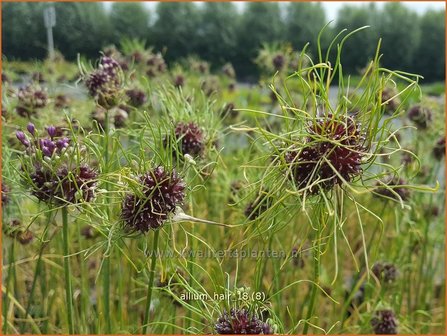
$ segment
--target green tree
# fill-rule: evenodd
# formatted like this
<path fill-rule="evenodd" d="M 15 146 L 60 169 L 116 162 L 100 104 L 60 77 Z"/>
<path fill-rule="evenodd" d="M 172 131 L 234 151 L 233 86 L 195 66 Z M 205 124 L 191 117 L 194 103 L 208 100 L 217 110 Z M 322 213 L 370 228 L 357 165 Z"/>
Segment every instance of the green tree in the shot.
<path fill-rule="evenodd" d="M 293 2 L 286 6 L 286 16 L 285 20 L 287 40 L 291 42 L 293 47 L 298 50 L 301 50 L 308 41 L 310 43 L 309 50 L 314 51 L 316 50 L 316 42 L 319 33 L 326 23 L 326 15 L 323 6 L 319 3 Z"/>
<path fill-rule="evenodd" d="M 14 3 L 8 2 L 2 4 L 2 53 L 8 57 L 20 59 L 41 58 L 47 56 L 47 43 L 43 20 L 43 5 L 39 3 L 20 2 Z"/>
<path fill-rule="evenodd" d="M 238 27 L 238 56 L 239 62 L 234 64 L 237 73 L 245 76 L 257 73 L 257 68 L 253 62 L 256 57 L 259 50 L 263 43 L 270 43 L 284 41 L 284 27 L 279 4 L 278 3 L 258 2 L 251 2 L 246 4 L 241 21 Z"/>
<path fill-rule="evenodd" d="M 403 70 L 414 71 L 413 64 L 416 49 L 419 44 L 420 34 L 419 19 L 416 13 L 412 11 L 402 4 L 393 2 L 384 5 L 379 17 L 379 34 L 382 39 L 382 43 L 381 52 L 383 53 L 382 64 L 386 67 L 397 70 Z"/>
<path fill-rule="evenodd" d="M 61 51 L 67 59 L 76 59 L 78 53 L 94 58 L 98 56 L 98 52 L 103 47 L 111 42 L 110 31 L 110 22 L 102 4 L 100 3 L 81 3 L 66 2 L 54 4 L 56 12 L 56 25 L 54 32 L 55 48 Z"/>
<path fill-rule="evenodd" d="M 347 29 L 347 33 L 364 26 L 370 26 L 370 27 L 352 35 L 346 43 L 343 50 L 342 59 L 344 71 L 351 74 L 358 73 L 368 62 L 374 56 L 379 39 L 378 28 L 378 11 L 374 3 L 364 6 L 354 6 L 348 5 L 341 8 L 339 12 L 335 30 L 338 34 L 342 29 Z"/>
<path fill-rule="evenodd" d="M 156 9 L 156 15 L 157 19 L 152 28 L 154 44 L 157 49 L 167 48 L 166 59 L 169 61 L 175 60 L 193 53 L 196 51 L 197 43 L 197 30 L 200 16 L 196 4 L 184 2 L 180 3 L 158 2 Z"/>
<path fill-rule="evenodd" d="M 213 3 L 209 2 L 204 4 L 202 9 L 198 33 L 198 41 L 197 52 L 199 56 L 215 65 L 221 65 L 227 61 L 233 61 L 236 54 L 237 42 L 237 26 L 239 18 L 235 5 L 229 2 L 221 3 Z"/>
<path fill-rule="evenodd" d="M 427 11 L 422 17 L 420 23 L 421 35 L 422 37 L 415 53 L 414 63 L 416 72 L 424 76 L 425 80 L 429 81 L 440 80 L 444 80 L 445 76 L 445 12 L 443 9 L 438 11 Z"/>
<path fill-rule="evenodd" d="M 149 12 L 142 3 L 130 2 L 115 2 L 112 6 L 110 14 L 110 19 L 113 31 L 113 39 L 114 43 L 118 44 L 122 38 L 127 38 L 148 39 L 148 32 Z"/>

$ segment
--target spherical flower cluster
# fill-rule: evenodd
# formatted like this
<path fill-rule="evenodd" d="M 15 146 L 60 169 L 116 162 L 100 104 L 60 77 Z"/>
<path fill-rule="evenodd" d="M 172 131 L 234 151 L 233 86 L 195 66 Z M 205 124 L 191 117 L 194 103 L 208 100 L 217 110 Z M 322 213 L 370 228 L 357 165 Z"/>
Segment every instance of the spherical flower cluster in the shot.
<path fill-rule="evenodd" d="M 381 281 L 385 283 L 390 283 L 395 281 L 397 277 L 398 273 L 397 269 L 395 265 L 391 263 L 384 263 L 378 262 L 373 265 L 372 270 L 373 274 Z"/>
<path fill-rule="evenodd" d="M 271 326 L 267 323 L 263 321 L 256 315 L 250 312 L 243 308 L 239 309 L 232 308 L 229 313 L 226 311 L 224 311 L 215 324 L 214 329 L 219 334 L 273 334 L 273 330 Z"/>
<path fill-rule="evenodd" d="M 280 54 L 277 54 L 272 60 L 272 64 L 275 70 L 281 70 L 284 66 L 285 62 L 285 58 L 284 55 Z"/>
<path fill-rule="evenodd" d="M 121 82 L 120 73 L 121 69 L 119 63 L 112 58 L 107 56 L 103 56 L 100 61 L 98 68 L 88 75 L 85 80 L 85 84 L 90 94 L 97 102 L 101 106 L 105 108 L 110 108 L 117 105 L 119 101 Z"/>
<path fill-rule="evenodd" d="M 162 74 L 167 71 L 167 66 L 164 59 L 160 53 L 156 53 L 158 54 L 151 54 L 148 59 L 146 63 L 148 67 L 146 73 L 150 78 L 156 77 Z"/>
<path fill-rule="evenodd" d="M 2 207 L 9 203 L 9 191 L 10 191 L 8 186 L 2 181 L 1 186 L 1 195 Z"/>
<path fill-rule="evenodd" d="M 141 90 L 137 89 L 131 89 L 126 91 L 126 95 L 128 96 L 129 100 L 129 104 L 134 107 L 139 107 L 143 106 L 146 102 L 147 101 L 147 97 L 145 93 Z"/>
<path fill-rule="evenodd" d="M 178 154 L 183 155 L 187 154 L 193 157 L 199 157 L 203 155 L 205 147 L 205 143 L 204 134 L 202 130 L 196 123 L 192 122 L 186 123 L 180 122 L 176 124 L 174 131 L 174 138 L 178 148 L 179 152 Z M 174 157 L 177 155 L 177 149 L 174 147 L 173 153 Z M 168 138 L 166 138 L 164 142 L 166 147 L 168 143 Z"/>
<path fill-rule="evenodd" d="M 435 159 L 440 160 L 445 156 L 446 148 L 445 146 L 446 142 L 446 141 L 444 136 L 437 141 L 433 149 L 433 157 L 434 155 Z"/>
<path fill-rule="evenodd" d="M 395 177 L 391 177 L 380 183 L 379 181 L 377 184 L 377 188 L 375 192 L 380 195 L 397 201 L 404 201 L 408 200 L 410 196 L 410 190 L 402 186 L 406 185 L 406 181 L 401 178 Z M 382 185 L 385 184 L 386 186 Z"/>
<path fill-rule="evenodd" d="M 397 321 L 393 311 L 389 309 L 381 310 L 375 312 L 375 316 L 371 320 L 371 325 L 373 329 L 375 334 L 383 335 L 394 334 L 398 334 L 397 325 Z"/>
<path fill-rule="evenodd" d="M 285 159 L 290 168 L 290 176 L 293 180 L 299 189 L 308 187 L 308 191 L 312 194 L 317 194 L 320 190 L 319 186 L 324 190 L 330 190 L 337 184 L 341 185 L 343 181 L 350 182 L 355 177 L 361 174 L 362 159 L 366 153 L 365 141 L 365 137 L 361 130 L 361 123 L 356 123 L 353 117 L 348 117 L 342 118 L 329 115 L 327 117 L 319 118 L 312 124 L 308 128 L 309 136 L 304 147 L 299 149 L 294 148 L 286 152 Z"/>
<path fill-rule="evenodd" d="M 34 114 L 36 114 L 39 109 L 43 108 L 47 105 L 48 101 L 47 91 L 38 86 L 29 84 L 24 87 L 19 88 L 17 95 L 18 99 L 18 103 L 16 107 L 16 110 L 19 115 L 23 117 L 29 117 Z"/>
<path fill-rule="evenodd" d="M 24 180 L 28 184 L 32 194 L 42 201 L 49 203 L 61 204 L 68 203 L 76 204 L 82 201 L 89 202 L 94 198 L 95 193 L 97 173 L 84 162 L 82 157 L 78 158 L 78 154 L 76 148 L 71 144 L 71 140 L 67 137 L 61 138 L 57 138 L 56 134 L 57 132 L 56 127 L 52 126 L 47 127 L 47 133 L 49 137 L 39 137 L 33 124 L 29 123 L 27 129 L 31 137 L 20 131 L 16 132 L 17 138 L 25 148 L 23 159 L 22 169 L 25 175 Z M 83 148 L 79 148 L 79 152 L 82 156 L 84 150 Z"/>
<path fill-rule="evenodd" d="M 170 215 L 174 214 L 177 206 L 181 205 L 185 196 L 185 183 L 178 175 L 175 170 L 167 171 L 162 167 L 158 167 L 144 174 L 139 177 L 139 182 L 143 188 L 137 193 L 132 193 L 125 196 L 122 205 L 121 217 L 126 231 L 133 232 L 139 231 L 142 233 L 157 229 L 163 225 Z"/>
<path fill-rule="evenodd" d="M 408 112 L 408 118 L 413 122 L 421 129 L 426 129 L 432 121 L 432 114 L 431 110 L 425 107 L 423 107 L 419 105 L 414 105 Z"/>
<path fill-rule="evenodd" d="M 174 86 L 177 87 L 183 87 L 185 82 L 185 77 L 183 75 L 179 74 L 180 75 L 175 76 L 174 81 Z"/>
<path fill-rule="evenodd" d="M 228 77 L 232 79 L 233 79 L 237 76 L 236 75 L 233 65 L 230 63 L 226 63 L 222 68 L 222 72 Z"/>

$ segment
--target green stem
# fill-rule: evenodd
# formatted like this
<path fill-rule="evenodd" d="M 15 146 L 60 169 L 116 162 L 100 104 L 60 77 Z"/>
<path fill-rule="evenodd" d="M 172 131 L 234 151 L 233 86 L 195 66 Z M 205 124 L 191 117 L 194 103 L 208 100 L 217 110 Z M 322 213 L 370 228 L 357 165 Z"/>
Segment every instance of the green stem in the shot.
<path fill-rule="evenodd" d="M 34 294 L 36 283 L 41 271 L 42 258 L 43 252 L 47 244 L 46 240 L 46 236 L 51 219 L 52 212 L 50 210 L 48 213 L 47 223 L 43 233 L 42 240 L 42 244 L 41 244 L 35 270 L 32 284 L 30 292 L 28 297 L 28 301 L 27 306 L 25 312 L 25 319 L 28 317 L 30 309 Z M 24 322 L 21 326 L 20 333 L 23 334 L 25 325 L 25 323 Z"/>
<path fill-rule="evenodd" d="M 109 256 L 105 256 L 103 264 L 103 300 L 104 312 L 103 316 L 105 320 L 106 329 L 105 330 L 108 335 L 112 333 L 111 321 L 110 300 L 110 260 Z M 104 162 L 104 173 L 108 173 L 109 167 L 109 127 L 110 129 L 109 120 L 109 110 L 106 110 L 105 117 L 104 142 L 103 146 Z M 108 199 L 106 196 L 106 211 L 109 217 L 109 212 Z M 108 191 L 109 189 L 109 184 L 106 182 L 105 186 Z"/>
<path fill-rule="evenodd" d="M 155 269 L 158 249 L 158 242 L 159 234 L 160 230 L 156 230 L 154 234 L 154 241 L 151 259 L 151 264 L 150 268 L 149 281 L 147 289 L 146 307 L 145 312 L 145 316 L 142 328 L 142 334 L 146 334 L 147 326 L 149 319 L 150 311 L 150 307 L 152 296 L 153 285 L 155 273 Z"/>
<path fill-rule="evenodd" d="M 317 237 L 315 245 L 313 250 L 314 258 L 314 284 L 312 284 L 311 296 L 309 304 L 309 308 L 307 312 L 306 323 L 304 324 L 303 333 L 305 335 L 308 333 L 309 321 L 312 317 L 314 310 L 316 300 L 317 292 L 317 288 L 316 284 L 319 284 L 320 280 L 320 244 L 321 228 L 322 226 L 320 221 L 317 228 Z M 322 215 L 320 217 L 322 220 Z"/>
<path fill-rule="evenodd" d="M 74 334 L 73 318 L 72 307 L 72 290 L 70 269 L 69 258 L 69 247 L 68 243 L 69 239 L 68 234 L 68 218 L 67 207 L 62 207 L 63 232 L 64 266 L 66 294 L 67 317 L 69 334 Z"/>

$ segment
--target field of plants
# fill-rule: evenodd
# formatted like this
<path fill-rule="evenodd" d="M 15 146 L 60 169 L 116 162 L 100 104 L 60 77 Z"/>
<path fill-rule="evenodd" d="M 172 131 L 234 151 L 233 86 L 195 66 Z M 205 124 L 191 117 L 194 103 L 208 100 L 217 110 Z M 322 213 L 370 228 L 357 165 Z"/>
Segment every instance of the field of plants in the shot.
<path fill-rule="evenodd" d="M 239 83 L 231 62 L 212 72 L 207 62 L 191 56 L 168 66 L 162 54 L 134 40 L 99 51 L 95 63 L 80 55 L 78 62 L 67 62 L 61 54 L 41 62 L 4 61 L 2 71 L 2 238 L 3 263 L 2 302 L 2 334 L 434 334 L 445 333 L 445 83 L 425 85 L 420 75 L 381 67 L 380 41 L 359 75 L 347 76 L 343 71 L 343 48 L 346 41 L 365 30 L 341 31 L 324 51 L 319 45 L 325 29 L 313 43 L 316 52 L 309 53 L 305 44 L 300 51 L 283 44 L 265 44 L 254 61 L 263 75 L 258 85 Z"/>

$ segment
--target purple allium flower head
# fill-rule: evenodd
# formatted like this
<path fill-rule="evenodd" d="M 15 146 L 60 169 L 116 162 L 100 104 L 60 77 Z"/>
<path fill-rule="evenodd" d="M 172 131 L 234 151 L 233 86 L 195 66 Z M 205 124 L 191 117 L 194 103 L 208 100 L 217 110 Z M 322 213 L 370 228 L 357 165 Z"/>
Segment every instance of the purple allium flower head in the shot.
<path fill-rule="evenodd" d="M 278 54 L 273 58 L 272 63 L 273 65 L 276 70 L 281 70 L 284 66 L 285 62 L 285 58 L 284 55 L 280 54 Z"/>
<path fill-rule="evenodd" d="M 186 123 L 181 122 L 176 125 L 175 130 L 175 136 L 177 141 L 180 141 L 181 145 L 181 150 L 182 154 L 188 154 L 192 156 L 202 156 L 204 149 L 204 137 L 202 129 L 194 122 Z"/>
<path fill-rule="evenodd" d="M 361 168 L 362 160 L 366 150 L 365 143 L 365 137 L 361 130 L 361 123 L 356 123 L 353 117 L 338 118 L 331 115 L 317 119 L 317 121 L 309 126 L 308 131 L 310 135 L 304 147 L 297 149 L 294 148 L 285 153 L 285 161 L 290 165 L 290 176 L 293 180 L 298 188 L 309 187 L 308 191 L 312 194 L 317 194 L 320 190 L 316 184 L 322 187 L 323 190 L 330 190 L 337 184 L 342 185 L 343 181 L 350 182 L 355 177 L 361 174 L 362 170 Z"/>
<path fill-rule="evenodd" d="M 440 160 L 445 156 L 446 148 L 445 144 L 446 144 L 445 136 L 442 136 L 436 143 L 433 149 L 433 157 L 434 155 L 435 159 Z"/>
<path fill-rule="evenodd" d="M 371 325 L 373 329 L 375 334 L 385 335 L 392 334 L 398 334 L 397 321 L 393 311 L 388 309 L 381 310 L 376 311 L 374 316 L 371 320 Z"/>
<path fill-rule="evenodd" d="M 215 324 L 214 329 L 219 334 L 273 334 L 273 329 L 268 323 L 264 322 L 256 315 L 247 311 L 245 308 L 239 309 L 232 308 L 229 313 L 226 311 L 224 311 Z"/>
<path fill-rule="evenodd" d="M 147 100 L 147 96 L 146 95 L 142 90 L 136 89 L 126 90 L 126 94 L 129 98 L 129 104 L 134 107 L 140 107 L 145 104 Z"/>
<path fill-rule="evenodd" d="M 162 226 L 169 217 L 175 213 L 176 207 L 182 204 L 185 196 L 185 183 L 178 175 L 175 170 L 167 171 L 162 167 L 158 167 L 138 177 L 142 188 L 141 193 L 137 194 L 132 193 L 125 196 L 122 205 L 121 217 L 123 221 L 125 230 L 131 232 L 139 232 L 143 233 L 157 229 Z"/>
<path fill-rule="evenodd" d="M 432 114 L 431 110 L 425 107 L 423 107 L 419 105 L 414 105 L 408 112 L 408 118 L 412 121 L 421 129 L 426 129 L 432 121 Z"/>
<path fill-rule="evenodd" d="M 18 103 L 16 107 L 16 110 L 19 115 L 23 117 L 29 117 L 33 114 L 36 114 L 38 109 L 44 108 L 47 104 L 48 98 L 46 91 L 37 86 L 29 84 L 27 86 L 19 88 L 17 95 L 18 99 Z"/>
<path fill-rule="evenodd" d="M 398 273 L 398 271 L 396 265 L 389 263 L 376 262 L 373 266 L 372 269 L 373 274 L 381 281 L 385 283 L 390 283 L 395 281 L 397 277 Z"/>
<path fill-rule="evenodd" d="M 46 128 L 50 138 L 36 138 L 31 142 L 25 143 L 26 139 L 22 142 L 26 148 L 23 154 L 24 162 L 22 169 L 27 184 L 30 180 L 29 186 L 30 192 L 41 201 L 54 204 L 61 204 L 70 203 L 75 204 L 83 201 L 88 202 L 93 199 L 96 186 L 97 172 L 85 163 L 85 159 L 82 154 L 85 148 L 81 147 L 76 151 L 82 155 L 74 160 L 73 156 L 64 151 L 75 152 L 75 148 L 70 148 L 70 139 L 66 137 L 62 138 L 57 136 L 56 127 L 51 126 Z M 18 136 L 19 140 L 24 137 L 18 131 Z M 61 159 L 62 154 L 68 155 L 67 158 Z"/>

